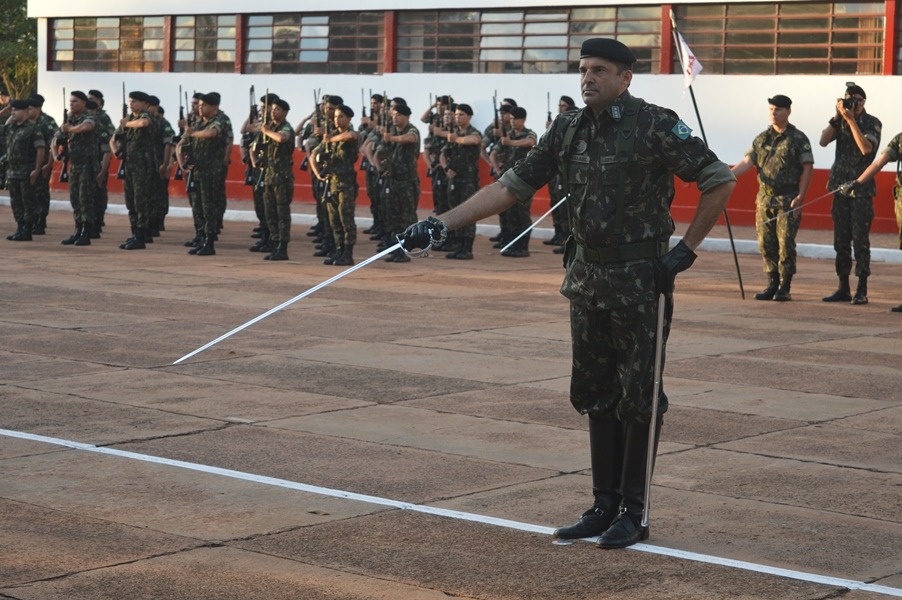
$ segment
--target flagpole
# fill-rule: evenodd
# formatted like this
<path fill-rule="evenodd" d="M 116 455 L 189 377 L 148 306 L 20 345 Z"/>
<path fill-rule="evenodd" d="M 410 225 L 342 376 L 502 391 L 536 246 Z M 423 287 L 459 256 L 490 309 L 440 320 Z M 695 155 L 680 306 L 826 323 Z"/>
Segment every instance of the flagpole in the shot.
<path fill-rule="evenodd" d="M 723 210 L 723 216 L 726 225 L 731 246 L 740 289 L 741 297 L 744 301 L 745 297 L 744 288 L 733 234 L 726 207 L 726 205 Z M 683 48 L 679 38 L 674 12 L 671 9 L 670 14 L 672 25 L 672 32 L 675 44 L 683 71 L 686 72 L 686 62 L 683 55 Z M 698 122 L 701 135 L 705 145 L 709 147 L 692 85 L 691 78 L 688 87 L 695 114 Z"/>

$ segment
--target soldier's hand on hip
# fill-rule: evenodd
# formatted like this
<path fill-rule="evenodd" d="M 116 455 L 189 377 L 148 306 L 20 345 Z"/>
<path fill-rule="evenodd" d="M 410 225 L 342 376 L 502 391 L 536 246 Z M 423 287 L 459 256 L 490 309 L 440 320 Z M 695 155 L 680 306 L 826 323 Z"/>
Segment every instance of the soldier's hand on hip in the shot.
<path fill-rule="evenodd" d="M 677 274 L 691 267 L 697 257 L 697 255 L 687 246 L 682 239 L 676 246 L 657 259 L 655 263 L 655 281 L 658 292 L 667 295 L 672 294 L 674 287 L 675 278 Z"/>

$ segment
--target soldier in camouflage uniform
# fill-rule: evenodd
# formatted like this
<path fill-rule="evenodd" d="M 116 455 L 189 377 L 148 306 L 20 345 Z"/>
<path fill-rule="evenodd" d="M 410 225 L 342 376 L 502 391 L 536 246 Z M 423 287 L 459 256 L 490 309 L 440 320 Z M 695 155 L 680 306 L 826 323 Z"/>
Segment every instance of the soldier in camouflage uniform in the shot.
<path fill-rule="evenodd" d="M 420 184 L 417 168 L 417 161 L 420 149 L 420 132 L 409 120 L 411 111 L 408 105 L 398 105 L 392 111 L 394 129 L 384 135 L 384 140 L 388 145 L 388 164 L 386 176 L 385 191 L 388 198 L 385 203 L 386 208 L 385 225 L 389 240 L 393 241 L 411 224 L 417 221 L 417 207 L 419 202 Z M 386 262 L 409 262 L 409 257 L 399 249 L 386 258 Z"/>
<path fill-rule="evenodd" d="M 280 98 L 273 101 L 270 107 L 270 119 L 261 125 L 261 134 L 265 136 L 261 144 L 263 155 L 264 208 L 270 236 L 270 245 L 274 250 L 263 259 L 273 261 L 288 260 L 287 247 L 290 240 L 291 213 L 290 206 L 292 201 L 294 184 L 293 155 L 295 144 L 294 130 L 286 120 L 290 107 L 286 101 Z"/>
<path fill-rule="evenodd" d="M 445 132 L 451 128 L 452 105 L 453 99 L 450 95 L 438 96 L 435 102 L 435 113 L 431 108 L 425 112 L 421 119 L 424 123 L 428 123 L 428 134 L 424 142 L 423 158 L 427 166 L 427 176 L 431 178 L 431 186 L 433 201 L 433 213 L 438 214 L 446 212 L 449 208 L 447 195 L 448 189 L 447 177 L 440 163 L 440 157 L 446 140 L 435 132 Z"/>
<path fill-rule="evenodd" d="M 832 213 L 834 228 L 835 269 L 839 280 L 839 287 L 832 295 L 822 298 L 826 302 L 850 302 L 856 305 L 867 304 L 867 280 L 870 274 L 870 249 L 869 234 L 874 215 L 873 198 L 876 193 L 876 185 L 872 180 L 846 193 L 840 191 L 834 194 Z M 825 147 L 836 140 L 835 159 L 828 180 L 828 189 L 833 190 L 861 175 L 875 158 L 880 144 L 882 124 L 880 120 L 865 111 L 866 95 L 861 87 L 853 84 L 846 87 L 845 98 L 836 100 L 836 114 L 829 121 L 820 138 L 820 146 Z M 849 278 L 852 268 L 852 251 L 853 247 L 855 256 L 855 273 L 858 278 L 857 292 L 852 297 Z"/>
<path fill-rule="evenodd" d="M 174 159 L 173 155 L 175 131 L 165 116 L 158 97 L 150 95 L 149 112 L 154 122 L 155 137 L 154 146 L 158 177 L 155 181 L 157 188 L 153 196 L 153 209 L 150 225 L 150 237 L 158 237 L 161 231 L 165 230 L 165 217 L 169 211 L 169 183 Z"/>
<path fill-rule="evenodd" d="M 448 204 L 452 209 L 460 205 L 477 191 L 479 184 L 479 158 L 481 150 L 482 136 L 470 123 L 473 111 L 468 104 L 458 104 L 454 113 L 455 127 L 450 130 L 436 133 L 444 138 L 446 142 L 439 161 L 448 179 Z M 469 260 L 473 258 L 472 252 L 476 229 L 475 222 L 461 226 L 452 243 L 457 247 L 446 254 L 446 259 Z"/>
<path fill-rule="evenodd" d="M 32 241 L 33 225 L 39 217 L 40 209 L 35 196 L 35 185 L 39 181 L 42 167 L 45 163 L 46 144 L 42 133 L 37 125 L 28 118 L 28 102 L 24 100 L 11 101 L 11 117 L 6 127 L 5 138 L 6 145 L 1 150 L 5 162 L 7 181 L 13 215 L 17 225 L 17 231 L 6 239 L 12 241 Z"/>
<path fill-rule="evenodd" d="M 759 249 L 770 284 L 762 291 L 754 296 L 758 300 L 789 301 L 791 281 L 796 271 L 796 236 L 801 220 L 801 207 L 809 186 L 813 170 L 813 156 L 809 140 L 806 135 L 789 122 L 792 100 L 784 95 L 776 95 L 768 100 L 772 125 L 756 137 L 745 157 L 731 169 L 736 177 L 757 166 L 758 192 L 756 202 L 756 220 Z"/>
<path fill-rule="evenodd" d="M 121 119 L 114 138 L 118 146 L 124 147 L 125 175 L 124 187 L 126 204 L 133 233 L 119 248 L 127 250 L 144 249 L 146 241 L 150 238 L 150 222 L 152 215 L 152 196 L 156 189 L 155 179 L 159 177 L 153 143 L 155 136 L 153 119 L 148 111 L 149 95 L 140 91 L 134 91 L 129 94 L 128 102 L 130 114 L 126 118 Z"/>
<path fill-rule="evenodd" d="M 191 209 L 195 233 L 194 238 L 184 242 L 184 247 L 195 248 L 203 247 L 204 235 L 204 214 L 198 187 L 192 176 L 193 160 L 191 151 L 192 147 L 191 139 L 183 133 L 180 141 L 176 146 L 176 157 L 185 176 L 186 191 Z M 200 113 L 199 104 L 202 93 L 194 93 L 190 102 L 190 109 L 184 120 L 178 121 L 178 126 L 184 132 L 188 127 L 197 128 L 202 121 Z"/>
<path fill-rule="evenodd" d="M 231 163 L 231 154 L 234 143 L 234 131 L 232 122 L 229 116 L 223 111 L 219 109 L 218 116 L 223 124 L 224 147 L 222 156 L 220 160 L 217 183 L 217 196 L 218 200 L 217 215 L 217 234 L 223 227 L 224 215 L 227 208 L 227 197 L 226 186 L 228 174 L 228 170 Z M 212 92 L 208 95 L 215 99 L 218 104 L 221 100 L 220 93 Z"/>
<path fill-rule="evenodd" d="M 227 141 L 226 125 L 220 117 L 219 108 L 219 95 L 215 93 L 202 94 L 199 103 L 199 112 L 202 118 L 192 126 L 187 127 L 179 145 L 191 144 L 191 181 L 197 187 L 203 218 L 203 243 L 189 250 L 189 254 L 201 256 L 215 255 L 215 242 L 219 229 L 222 162 Z"/>
<path fill-rule="evenodd" d="M 32 233 L 40 235 L 45 234 L 47 217 L 49 213 L 50 203 L 50 180 L 54 161 L 52 153 L 48 151 L 45 157 L 45 163 L 42 168 L 40 176 L 35 186 L 35 196 L 40 210 L 40 214 Z M 34 94 L 28 99 L 29 109 L 29 119 L 36 123 L 44 138 L 46 148 L 50 148 L 54 137 L 60 129 L 54 118 L 42 111 L 44 99 L 40 94 Z"/>
<path fill-rule="evenodd" d="M 384 234 L 382 207 L 380 203 L 380 193 L 378 181 L 380 177 L 378 169 L 371 160 L 372 154 L 368 147 L 371 139 L 378 139 L 375 133 L 383 120 L 383 113 L 385 98 L 382 94 L 372 94 L 370 101 L 370 117 L 362 116 L 358 129 L 360 150 L 362 157 L 360 168 L 365 174 L 364 176 L 367 196 L 369 200 L 373 224 L 362 233 L 372 235 L 371 239 L 381 239 Z"/>
<path fill-rule="evenodd" d="M 323 264 L 345 266 L 353 265 L 353 250 L 356 240 L 355 208 L 358 191 L 356 164 L 359 154 L 359 146 L 360 136 L 350 123 L 355 113 L 349 106 L 339 105 L 334 110 L 332 114 L 334 128 L 330 131 L 324 134 L 321 146 L 314 151 L 314 155 L 328 156 L 328 160 L 323 162 L 313 161 L 312 166 L 316 177 L 327 184 L 323 198 L 333 238 L 331 246 L 334 250 L 324 259 Z"/>
<path fill-rule="evenodd" d="M 552 251 L 556 254 L 564 254 L 564 243 L 569 236 L 569 205 L 566 201 L 552 210 L 552 218 L 554 234 L 550 240 L 545 240 L 542 244 L 558 246 Z M 565 197 L 564 184 L 558 175 L 547 185 L 551 207 L 556 206 Z M 575 103 L 571 97 L 564 95 L 559 99 L 558 114 L 577 109 Z M 546 132 L 550 127 L 552 122 L 549 118 L 546 124 Z"/>
<path fill-rule="evenodd" d="M 0 88 L 0 153 L 5 153 L 6 139 L 5 135 L 6 127 L 6 121 L 9 119 L 11 111 L 11 98 L 5 89 Z M 6 188 L 6 165 L 5 161 L 0 161 L 0 189 Z"/>
<path fill-rule="evenodd" d="M 483 130 L 482 139 L 481 158 L 490 166 L 490 174 L 494 180 L 499 179 L 502 173 L 512 165 L 509 160 L 507 147 L 498 149 L 501 138 L 507 135 L 511 128 L 511 109 L 517 105 L 516 101 L 505 97 L 498 108 L 496 118 Z M 494 248 L 501 248 L 514 238 L 518 232 L 514 231 L 510 218 L 511 214 L 509 210 L 499 214 L 499 234 L 489 239 L 494 243 Z"/>
<path fill-rule="evenodd" d="M 666 300 L 662 351 L 669 331 L 675 275 L 693 264 L 696 248 L 719 217 L 736 182 L 731 172 L 672 111 L 643 102 L 628 93 L 635 55 L 616 40 L 596 38 L 583 42 L 579 67 L 585 109 L 560 115 L 532 152 L 499 180 L 451 212 L 415 224 L 405 232 L 405 248 L 418 248 L 445 236 L 448 229 L 458 228 L 525 201 L 561 171 L 571 194 L 571 238 L 565 258 L 567 272 L 561 291 L 570 300 L 573 362 L 570 400 L 579 413 L 588 413 L 594 504 L 575 525 L 554 532 L 560 538 L 599 537 L 601 548 L 624 548 L 648 537 L 648 530 L 641 522 L 644 505 L 646 471 L 655 455 L 648 456 L 651 418 L 659 424 L 668 402 L 661 389 L 657 416 L 651 414 L 656 342 L 657 300 L 662 293 Z M 675 228 L 668 209 L 674 195 L 674 175 L 697 184 L 702 193 L 695 216 L 681 241 L 668 252 L 668 241 Z"/>
<path fill-rule="evenodd" d="M 104 104 L 103 94 L 98 90 L 89 90 L 87 108 L 95 117 L 101 158 L 97 179 L 96 195 L 94 205 L 95 213 L 93 221 L 94 227 L 91 235 L 92 239 L 100 238 L 108 203 L 108 189 L 109 171 L 112 154 L 110 147 L 110 142 L 115 132 L 116 128 L 108 114 L 103 108 Z"/>
<path fill-rule="evenodd" d="M 87 109 L 87 95 L 77 90 L 70 93 L 69 103 L 68 120 L 60 126 L 60 136 L 65 138 L 68 144 L 69 166 L 69 185 L 70 201 L 75 222 L 75 231 L 72 236 L 62 241 L 62 245 L 73 245 L 80 246 L 89 245 L 94 227 L 93 223 L 96 213 L 94 205 L 97 195 L 97 176 L 100 169 L 101 150 L 96 119 Z"/>
<path fill-rule="evenodd" d="M 501 175 L 527 155 L 537 142 L 537 133 L 525 127 L 527 113 L 524 108 L 516 106 L 510 109 L 511 121 L 511 128 L 497 142 L 491 156 L 497 172 Z M 530 200 L 524 203 L 518 203 L 503 213 L 508 215 L 507 220 L 512 240 L 532 225 Z M 506 257 L 526 257 L 530 255 L 528 247 L 530 238 L 530 232 L 519 238 L 515 244 L 500 253 Z"/>
<path fill-rule="evenodd" d="M 262 165 L 262 157 L 259 153 L 262 148 L 262 142 L 261 125 L 263 121 L 269 122 L 271 118 L 268 114 L 270 105 L 280 97 L 276 94 L 270 93 L 259 98 L 260 106 L 254 106 L 252 112 L 243 124 L 240 131 L 242 136 L 240 146 L 243 162 L 248 165 L 247 183 L 252 187 L 255 214 L 258 218 L 259 226 L 251 237 L 258 237 L 259 241 L 248 249 L 252 252 L 260 252 L 265 251 L 270 254 L 274 248 L 270 248 L 270 234 L 266 220 L 262 166 L 255 166 L 256 163 Z M 255 159 L 260 159 L 257 163 L 250 158 L 253 153 Z"/>
<path fill-rule="evenodd" d="M 902 250 L 902 133 L 898 133 L 889 143 L 878 158 L 855 180 L 842 185 L 844 193 L 849 193 L 870 181 L 886 165 L 890 162 L 896 162 L 896 179 L 893 194 L 895 202 L 895 214 L 899 231 L 899 249 Z M 902 304 L 891 308 L 892 312 L 902 313 Z"/>

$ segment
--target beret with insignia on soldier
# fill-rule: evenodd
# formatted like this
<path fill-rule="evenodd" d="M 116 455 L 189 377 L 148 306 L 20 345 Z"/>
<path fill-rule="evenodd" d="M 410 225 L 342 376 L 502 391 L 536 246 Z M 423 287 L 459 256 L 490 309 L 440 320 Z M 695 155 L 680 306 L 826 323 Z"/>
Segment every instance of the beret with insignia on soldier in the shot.
<path fill-rule="evenodd" d="M 783 108 L 790 108 L 792 104 L 792 100 L 788 97 L 782 94 L 778 94 L 768 99 L 768 103 L 776 107 Z"/>
<path fill-rule="evenodd" d="M 614 62 L 626 64 L 631 66 L 637 59 L 631 50 L 621 42 L 610 38 L 591 38 L 583 42 L 581 47 L 580 58 L 595 57 L 603 58 Z"/>

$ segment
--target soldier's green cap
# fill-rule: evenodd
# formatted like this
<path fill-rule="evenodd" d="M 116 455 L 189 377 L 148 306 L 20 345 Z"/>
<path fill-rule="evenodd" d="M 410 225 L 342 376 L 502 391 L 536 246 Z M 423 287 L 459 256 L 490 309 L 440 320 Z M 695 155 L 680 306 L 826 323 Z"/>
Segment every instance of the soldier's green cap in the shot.
<path fill-rule="evenodd" d="M 609 38 L 591 38 L 583 42 L 581 47 L 580 58 L 595 57 L 603 58 L 611 61 L 631 65 L 637 60 L 632 51 L 625 45 L 617 40 Z"/>
<path fill-rule="evenodd" d="M 792 104 L 792 100 L 787 96 L 780 94 L 768 99 L 768 103 L 776 107 L 785 108 L 790 108 Z"/>

